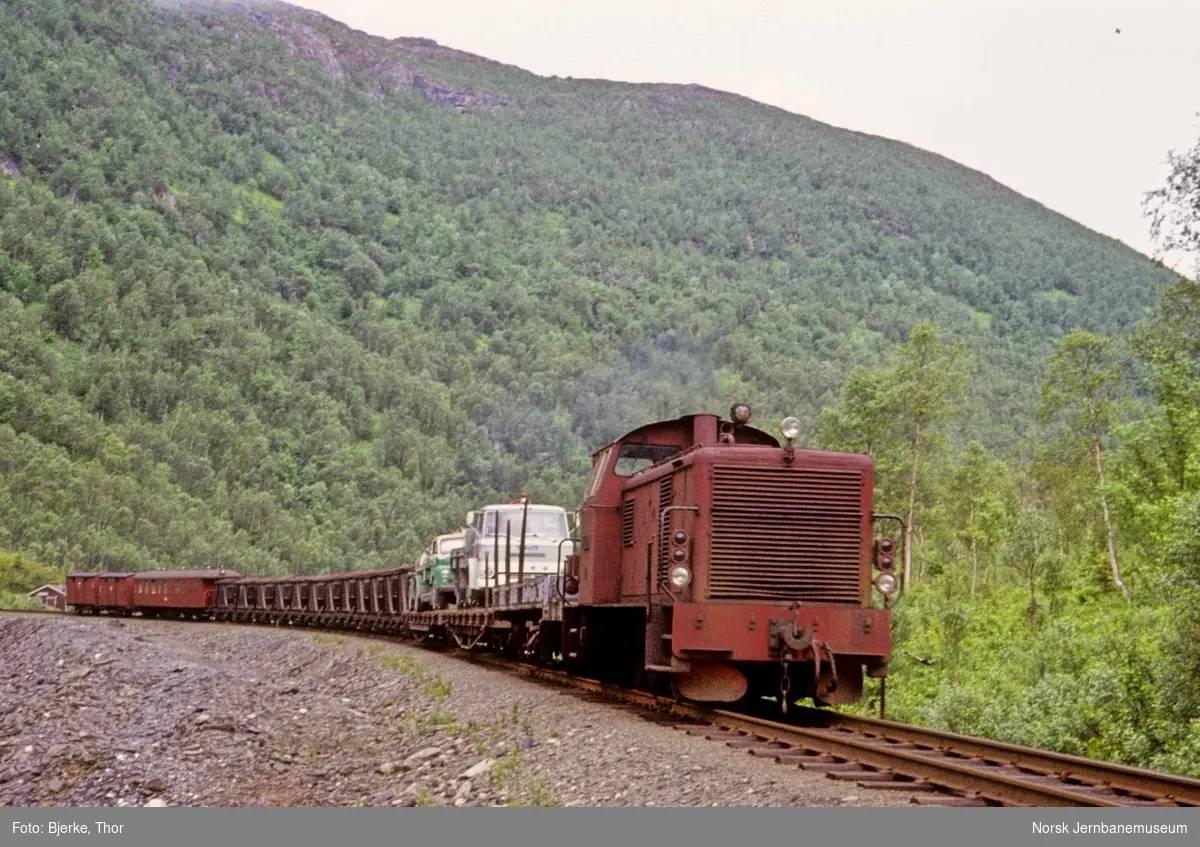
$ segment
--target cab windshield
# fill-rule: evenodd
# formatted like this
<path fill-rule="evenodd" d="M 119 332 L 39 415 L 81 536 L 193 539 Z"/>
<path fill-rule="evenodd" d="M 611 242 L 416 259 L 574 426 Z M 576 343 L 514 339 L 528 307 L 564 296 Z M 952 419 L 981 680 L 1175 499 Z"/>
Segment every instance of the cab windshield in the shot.
<path fill-rule="evenodd" d="M 568 536 L 565 513 L 531 510 L 527 513 L 526 536 L 562 538 Z M 524 512 L 522 508 L 517 507 L 486 513 L 483 534 L 488 537 L 498 534 L 502 536 L 508 531 L 507 524 L 511 521 L 511 531 L 514 539 L 519 540 Z"/>
<path fill-rule="evenodd" d="M 630 476 L 643 470 L 678 453 L 682 452 L 682 448 L 672 445 L 626 443 L 621 445 L 617 460 L 614 465 L 613 473 L 618 476 Z"/>

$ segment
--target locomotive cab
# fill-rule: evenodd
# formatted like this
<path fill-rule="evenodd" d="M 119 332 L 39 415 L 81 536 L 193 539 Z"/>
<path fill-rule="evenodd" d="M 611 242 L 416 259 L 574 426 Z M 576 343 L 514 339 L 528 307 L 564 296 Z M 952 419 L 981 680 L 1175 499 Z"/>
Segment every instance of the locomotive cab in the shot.
<path fill-rule="evenodd" d="M 738 405 L 726 421 L 714 415 L 695 415 L 643 426 L 596 452 L 582 508 L 581 548 L 567 575 L 578 582 L 577 620 L 565 629 L 565 655 L 577 655 L 589 670 L 627 683 L 634 676 L 667 684 L 678 695 L 695 701 L 732 702 L 755 696 L 773 696 L 785 703 L 796 697 L 810 697 L 819 704 L 853 702 L 861 698 L 863 674 L 885 676 L 890 647 L 890 610 L 878 606 L 872 574 L 878 556 L 874 541 L 873 464 L 867 456 L 794 448 L 794 418 L 784 428 L 787 444 L 748 424 L 750 408 Z"/>

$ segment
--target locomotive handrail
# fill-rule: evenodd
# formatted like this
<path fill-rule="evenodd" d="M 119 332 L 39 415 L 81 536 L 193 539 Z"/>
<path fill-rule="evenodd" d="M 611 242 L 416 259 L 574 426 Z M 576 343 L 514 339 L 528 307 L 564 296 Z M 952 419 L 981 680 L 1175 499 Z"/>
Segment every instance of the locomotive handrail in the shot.
<path fill-rule="evenodd" d="M 562 589 L 562 545 L 569 540 L 577 549 L 581 540 L 572 535 L 571 537 L 562 539 L 558 544 L 557 549 L 556 578 L 554 582 L 555 590 L 559 598 L 565 606 L 569 604 Z"/>

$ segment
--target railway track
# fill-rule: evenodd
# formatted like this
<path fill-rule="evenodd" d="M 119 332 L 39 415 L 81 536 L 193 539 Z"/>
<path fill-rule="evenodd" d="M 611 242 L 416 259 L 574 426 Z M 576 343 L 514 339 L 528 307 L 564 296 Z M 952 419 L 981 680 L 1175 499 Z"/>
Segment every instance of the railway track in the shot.
<path fill-rule="evenodd" d="M 636 710 L 646 718 L 780 764 L 823 773 L 830 779 L 851 782 L 861 789 L 912 792 L 915 804 L 949 806 L 1200 807 L 1200 780 L 871 718 L 802 707 L 793 712 L 795 722 L 783 723 L 757 715 L 701 707 L 653 694 L 521 663 L 489 654 L 452 654 L 471 662 L 503 670 Z M 0 610 L 0 614 L 67 614 L 51 610 Z M 356 635 L 395 643 L 395 638 L 353 631 Z M 266 624 L 222 624 L 258 627 Z M 321 627 L 303 627 L 318 632 Z"/>
<path fill-rule="evenodd" d="M 863 789 L 913 792 L 918 805 L 964 806 L 1171 807 L 1200 805 L 1200 780 L 1192 779 L 882 720 L 803 708 L 794 713 L 798 723 L 782 723 L 750 714 L 705 708 L 640 691 L 634 691 L 489 656 L 476 656 L 472 660 L 559 685 L 577 689 L 648 712 L 650 717 L 676 729 L 791 766 L 824 773 L 831 779 L 852 782 Z"/>

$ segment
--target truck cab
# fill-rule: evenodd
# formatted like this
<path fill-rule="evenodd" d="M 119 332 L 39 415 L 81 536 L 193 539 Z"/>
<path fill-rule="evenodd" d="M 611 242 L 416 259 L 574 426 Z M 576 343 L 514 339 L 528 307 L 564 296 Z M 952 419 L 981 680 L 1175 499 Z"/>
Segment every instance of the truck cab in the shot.
<path fill-rule="evenodd" d="M 571 517 L 565 508 L 551 505 L 528 503 L 520 498 L 510 503 L 489 505 L 468 514 L 464 545 L 453 554 L 453 567 L 461 600 L 479 601 L 485 588 L 515 583 L 523 576 L 554 574 L 560 573 L 567 558 L 575 552 Z"/>
<path fill-rule="evenodd" d="M 419 558 L 415 572 L 415 586 L 418 609 L 444 609 L 456 602 L 455 578 L 451 566 L 451 554 L 463 546 L 465 539 L 465 529 L 457 532 L 436 536 Z"/>

